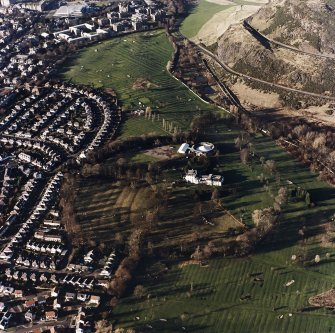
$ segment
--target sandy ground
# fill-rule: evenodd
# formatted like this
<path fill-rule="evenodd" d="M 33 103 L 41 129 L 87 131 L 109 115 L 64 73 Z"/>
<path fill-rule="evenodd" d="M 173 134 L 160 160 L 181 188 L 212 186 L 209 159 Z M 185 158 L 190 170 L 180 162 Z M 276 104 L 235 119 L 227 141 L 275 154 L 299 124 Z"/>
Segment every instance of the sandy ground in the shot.
<path fill-rule="evenodd" d="M 239 23 L 244 19 L 258 11 L 261 5 L 257 6 L 253 5 L 235 5 L 220 12 L 214 15 L 200 30 L 194 40 L 196 42 L 202 41 L 205 45 L 210 45 L 216 42 L 219 37 L 233 24 Z M 212 0 L 215 1 L 224 1 L 222 0 Z"/>
<path fill-rule="evenodd" d="M 253 89 L 241 82 L 237 82 L 232 87 L 233 91 L 239 96 L 240 101 L 244 104 L 248 104 L 257 106 L 261 108 L 280 108 L 281 106 L 278 93 L 268 93 Z"/>
<path fill-rule="evenodd" d="M 242 1 L 246 2 L 261 4 L 266 4 L 270 1 L 268 0 L 244 0 Z"/>
<path fill-rule="evenodd" d="M 179 264 L 178 267 L 181 268 L 191 265 L 199 265 L 202 263 L 200 262 L 202 261 L 193 259 L 191 260 L 185 261 Z"/>
<path fill-rule="evenodd" d="M 335 113 L 332 115 L 326 115 L 325 110 L 329 109 L 328 105 L 324 105 L 322 106 L 312 106 L 308 108 L 295 111 L 289 108 L 280 108 L 274 113 L 278 117 L 303 117 L 308 120 L 311 121 L 317 122 L 317 123 L 321 122 L 326 125 L 335 127 Z"/>
<path fill-rule="evenodd" d="M 331 308 L 335 308 L 335 289 L 331 289 L 331 290 L 325 292 L 311 297 L 308 300 L 311 305 L 325 307 Z"/>

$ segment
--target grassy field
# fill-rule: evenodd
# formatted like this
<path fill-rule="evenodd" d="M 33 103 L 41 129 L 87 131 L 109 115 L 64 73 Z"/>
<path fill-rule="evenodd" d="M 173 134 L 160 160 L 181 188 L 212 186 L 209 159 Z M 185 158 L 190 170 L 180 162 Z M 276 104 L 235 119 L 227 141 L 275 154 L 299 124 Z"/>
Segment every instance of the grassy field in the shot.
<path fill-rule="evenodd" d="M 252 140 L 256 154 L 275 161 L 281 179 L 275 180 L 273 175 L 267 175 L 270 184 L 266 187 L 258 179 L 263 170 L 259 162 L 253 163 L 253 169 L 240 163 L 239 153 L 234 146 L 234 140 L 241 131 L 218 122 L 208 131 L 207 139 L 215 144 L 221 152 L 215 172 L 224 174 L 225 179 L 223 205 L 244 222 L 250 224 L 250 216 L 253 209 L 271 206 L 279 185 L 289 181 L 310 191 L 315 207 L 307 208 L 303 202 L 292 202 L 284 209 L 280 224 L 272 235 L 265 240 L 256 253 L 246 258 L 218 258 L 210 260 L 208 266 L 203 267 L 191 265 L 180 268 L 178 263 L 168 262 L 169 271 L 158 279 L 148 278 L 147 274 L 151 269 L 151 264 L 143 262 L 140 273 L 136 277 L 135 284 L 144 284 L 150 297 L 139 300 L 130 296 L 124 299 L 114 311 L 113 318 L 122 326 L 139 327 L 141 332 L 178 332 L 183 331 L 204 333 L 250 332 L 304 332 L 308 333 L 335 332 L 335 326 L 332 312 L 324 309 L 311 309 L 301 312 L 302 308 L 308 306 L 308 298 L 332 287 L 335 282 L 335 272 L 334 249 L 325 247 L 321 242 L 323 224 L 335 211 L 335 190 L 322 182 L 303 165 L 294 159 L 269 139 L 259 135 Z M 80 51 L 68 63 L 63 73 L 63 78 L 98 87 L 114 88 L 125 106 L 130 110 L 138 107 L 138 102 L 149 105 L 162 116 L 177 123 L 183 128 L 188 127 L 193 115 L 212 108 L 200 101 L 166 72 L 165 66 L 171 55 L 172 49 L 162 30 L 110 40 Z M 76 217 L 86 238 L 104 242 L 114 240 L 116 233 L 127 233 L 138 224 L 143 223 L 143 212 L 152 209 L 156 189 L 143 181 L 134 186 L 128 182 L 116 182 L 107 176 L 82 178 L 77 184 Z M 204 239 L 219 237 L 229 228 L 234 227 L 234 222 L 223 215 L 215 218 L 215 228 L 203 224 L 200 214 L 194 214 L 196 186 L 183 184 L 175 187 L 170 186 L 173 181 L 181 178 L 182 170 L 163 170 L 155 186 L 168 187 L 168 199 L 166 209 L 152 227 L 151 240 L 155 248 L 171 248 L 184 245 L 196 232 Z M 120 135 L 125 136 L 154 132 L 163 133 L 159 125 L 143 118 L 129 118 L 124 125 Z M 140 150 L 122 155 L 130 163 L 144 163 L 155 162 L 154 158 L 145 154 Z M 317 253 L 323 258 L 319 264 L 305 267 L 290 260 L 293 254 L 304 256 L 307 263 L 311 261 Z M 145 79 L 152 87 L 143 89 L 132 89 L 137 79 Z M 203 199 L 204 209 L 203 215 L 211 216 L 210 199 Z M 114 168 L 115 158 L 105 162 L 104 169 Z M 305 233 L 304 242 L 298 231 L 303 228 Z M 293 278 L 296 282 L 289 287 L 284 285 Z"/>
<path fill-rule="evenodd" d="M 285 185 L 289 181 L 309 191 L 316 206 L 307 210 L 303 202 L 292 202 L 290 206 L 290 212 L 292 220 L 297 219 L 293 225 L 295 232 L 310 221 L 315 225 L 334 212 L 335 206 L 334 190 L 319 180 L 302 164 L 296 161 L 281 148 L 277 146 L 268 138 L 260 135 L 253 138 L 252 143 L 258 156 L 262 156 L 267 160 L 275 160 L 280 179 L 264 171 L 258 159 L 253 164 L 253 168 L 241 164 L 238 150 L 234 147 L 234 139 L 240 134 L 240 130 L 235 128 L 228 128 L 222 121 L 211 127 L 207 136 L 208 140 L 214 143 L 221 152 L 217 159 L 217 165 L 214 172 L 225 176 L 222 201 L 225 208 L 249 226 L 251 222 L 251 214 L 254 209 L 271 207 L 280 185 Z M 105 230 L 113 229 L 120 220 L 120 216 L 114 215 L 118 207 L 114 207 L 117 199 L 129 185 L 116 184 L 107 178 L 95 179 L 84 178 L 78 185 L 77 211 L 81 214 L 79 220 L 88 237 L 97 237 L 104 234 Z M 199 228 L 199 218 L 194 218 L 194 208 L 196 204 L 194 200 L 194 194 L 198 187 L 194 185 L 171 187 L 172 182 L 181 179 L 183 172 L 182 168 L 175 170 L 164 170 L 159 177 L 157 185 L 169 188 L 168 207 L 157 226 L 157 236 L 156 243 L 164 242 L 164 233 L 171 233 L 177 243 L 179 234 L 181 238 Z M 118 155 L 104 162 L 103 167 L 107 176 L 109 168 L 114 171 L 116 161 L 122 157 L 130 164 L 156 162 L 156 158 L 145 153 L 140 150 Z M 134 197 L 132 193 L 125 201 L 128 210 L 121 220 L 129 220 L 128 215 L 133 213 L 132 202 Z M 205 208 L 203 215 L 209 214 L 211 208 L 210 196 L 202 200 Z M 269 179 L 267 187 L 260 181 L 259 177 L 261 173 Z M 146 200 L 144 196 L 142 210 L 146 208 Z M 176 222 L 181 227 L 176 229 Z"/>
<path fill-rule="evenodd" d="M 126 138 L 132 136 L 139 136 L 143 134 L 155 133 L 159 135 L 162 134 L 162 135 L 167 134 L 161 126 L 161 124 L 157 122 L 153 122 L 144 118 L 143 116 L 140 116 L 136 117 L 129 117 L 122 125 L 121 129 L 120 138 Z"/>
<path fill-rule="evenodd" d="M 230 7 L 209 2 L 205 0 L 199 0 L 198 5 L 194 6 L 190 12 L 189 16 L 183 21 L 180 31 L 187 37 L 190 38 L 195 37 L 200 30 L 203 25 L 208 21 L 217 13 L 225 9 Z"/>
<path fill-rule="evenodd" d="M 178 169 L 163 170 L 154 186 L 160 186 L 168 189 L 168 197 L 167 206 L 162 214 L 160 214 L 158 222 L 153 226 L 152 241 L 156 247 L 165 247 L 175 246 L 189 240 L 193 233 L 200 233 L 202 238 L 218 238 L 230 228 L 234 229 L 240 226 L 225 214 L 216 212 L 211 203 L 211 194 L 209 188 L 206 196 L 200 199 L 195 199 L 195 194 L 199 186 L 189 184 L 171 185 L 174 181 L 181 180 L 184 173 L 183 168 Z M 82 228 L 86 238 L 113 239 L 116 231 L 129 231 L 133 226 L 129 221 L 135 216 L 149 208 L 147 205 L 150 200 L 149 191 L 144 195 L 140 193 L 145 188 L 149 188 L 148 184 L 143 184 L 132 190 L 129 184 L 121 183 L 116 184 L 105 177 L 100 178 L 93 177 L 83 179 L 78 185 L 78 196 L 76 201 L 77 219 Z M 253 171 L 249 168 L 241 164 L 238 152 L 234 146 L 234 140 L 240 132 L 236 129 L 229 129 L 222 123 L 217 125 L 210 130 L 209 139 L 213 141 L 222 153 L 218 158 L 218 164 L 215 171 L 225 176 L 225 183 L 222 189 L 223 195 L 223 205 L 235 216 L 247 224 L 251 224 L 251 212 L 257 208 L 264 208 L 272 205 L 273 197 L 279 186 L 275 185 L 271 194 L 257 179 L 258 170 Z M 117 155 L 103 162 L 104 175 L 112 174 L 118 159 L 123 158 L 130 164 L 156 162 L 155 158 L 146 154 L 140 150 Z M 214 220 L 215 228 L 204 224 L 201 215 Z M 195 212 L 195 207 L 200 203 L 204 206 L 201 214 Z M 121 212 L 117 203 L 121 200 L 125 209 Z M 142 213 L 137 221 L 143 221 Z M 121 220 L 122 229 L 118 229 Z"/>
<path fill-rule="evenodd" d="M 160 114 L 160 119 L 164 118 L 172 122 L 177 126 L 183 129 L 188 128 L 193 116 L 201 111 L 215 110 L 213 107 L 202 102 L 184 86 L 172 77 L 166 70 L 166 66 L 172 55 L 172 48 L 163 30 L 128 35 L 121 38 L 115 38 L 81 50 L 71 57 L 63 67 L 60 73 L 61 78 L 67 80 L 96 87 L 113 88 L 117 93 L 124 107 L 128 110 L 135 110 L 141 107 L 151 106 L 154 112 Z M 128 120 L 123 126 L 121 135 L 125 137 L 155 132 L 160 134 L 164 133 L 161 126 L 162 121 L 153 123 L 141 117 L 136 117 Z M 139 81 L 145 82 L 144 86 L 136 85 Z"/>
<path fill-rule="evenodd" d="M 272 235 L 268 237 L 253 255 L 246 258 L 218 258 L 210 260 L 208 266 L 204 267 L 192 265 L 181 268 L 177 263 L 172 263 L 168 272 L 156 280 L 147 277 L 151 269 L 149 264 L 143 268 L 134 284 L 142 284 L 147 288 L 149 296 L 139 300 L 131 296 L 125 298 L 115 310 L 113 317 L 120 326 L 138 327 L 140 331 L 179 332 L 185 330 L 191 332 L 246 332 L 304 332 L 308 333 L 335 332 L 335 326 L 332 310 L 309 308 L 308 298 L 333 287 L 335 280 L 334 247 L 325 247 L 322 243 L 322 226 L 335 212 L 335 190 L 319 180 L 302 164 L 295 160 L 268 138 L 257 136 L 253 141 L 256 152 L 267 159 L 275 159 L 282 183 L 288 180 L 310 191 L 316 204 L 314 208 L 307 208 L 303 202 L 292 202 L 284 209 L 280 224 Z M 242 207 L 248 210 L 269 205 L 277 187 L 274 183 L 270 183 L 270 190 L 266 191 L 257 185 L 257 175 L 260 171 L 259 166 L 255 165 L 254 172 L 238 163 L 235 152 L 223 154 L 218 168 L 226 176 L 226 187 L 238 187 L 238 192 L 223 199 L 226 206 L 237 214 Z M 208 136 L 223 151 L 230 151 L 229 145 L 238 132 L 234 130 L 228 131 L 224 125 L 217 123 Z M 291 260 L 292 255 L 304 256 L 306 266 Z M 321 261 L 318 265 L 311 263 L 317 253 L 321 256 Z M 302 227 L 305 231 L 304 242 L 298 232 Z M 295 281 L 290 287 L 284 285 L 291 280 Z"/>
<path fill-rule="evenodd" d="M 115 238 L 116 233 L 121 233 L 125 235 L 137 226 L 141 227 L 145 222 L 145 213 L 155 207 L 155 198 L 156 194 L 152 187 L 145 183 L 141 183 L 134 188 L 130 185 L 125 183 L 116 183 L 104 178 L 91 177 L 82 180 L 78 185 L 78 195 L 76 199 L 77 222 L 80 224 L 84 237 L 101 241 L 109 241 Z M 202 239 L 221 237 L 230 228 L 236 229 L 239 225 L 230 217 L 222 212 L 212 213 L 209 201 L 203 202 L 203 215 L 212 216 L 215 222 L 215 227 L 204 224 L 200 215 L 194 215 L 194 207 L 198 200 L 194 200 L 194 187 L 184 185 L 168 189 L 168 201 L 166 206 L 159 216 L 158 220 L 152 223 L 150 240 L 155 248 L 167 248 L 172 249 L 191 242 L 196 232 Z M 165 187 L 165 183 L 170 183 L 172 179 L 181 176 L 176 172 L 163 172 L 161 176 L 162 181 L 154 185 L 158 187 Z"/>
<path fill-rule="evenodd" d="M 156 331 L 169 333 L 183 331 L 182 326 L 188 332 L 201 332 L 220 333 L 224 332 L 267 333 L 282 332 L 303 333 L 335 332 L 335 327 L 332 311 L 323 309 L 301 312 L 302 307 L 308 306 L 308 298 L 318 292 L 329 289 L 333 286 L 335 279 L 332 275 L 328 276 L 319 273 L 306 270 L 287 263 L 290 259 L 282 253 L 258 254 L 248 258 L 238 259 L 212 259 L 206 267 L 192 265 L 180 268 L 176 265 L 172 266 L 168 273 L 156 280 L 139 279 L 135 282 L 143 285 L 147 288 L 149 296 L 140 300 L 130 297 L 124 299 L 114 312 L 114 317 L 119 325 L 138 328 L 142 332 Z M 288 287 L 284 285 L 293 279 L 295 283 Z M 153 326 L 150 330 L 147 325 Z M 139 317 L 138 322 L 134 317 Z M 159 321 L 163 318 L 166 322 Z"/>
<path fill-rule="evenodd" d="M 320 180 L 302 164 L 294 159 L 267 137 L 257 136 L 251 140 L 257 154 L 266 158 L 275 160 L 282 184 L 289 180 L 310 191 L 315 207 L 308 209 L 303 201 L 292 201 L 283 211 L 281 221 L 275 231 L 259 247 L 254 254 L 246 258 L 212 258 L 205 267 L 190 265 L 180 268 L 179 263 L 167 262 L 169 271 L 158 278 L 148 278 L 148 273 L 157 272 L 149 262 L 143 262 L 133 284 L 145 285 L 149 296 L 142 299 L 136 299 L 132 296 L 125 297 L 114 311 L 112 318 L 122 327 L 136 327 L 142 332 L 181 332 L 185 326 L 186 331 L 203 333 L 240 332 L 246 333 L 257 332 L 304 332 L 308 333 L 335 332 L 335 327 L 332 310 L 308 308 L 308 298 L 331 288 L 335 282 L 334 246 L 327 247 L 322 243 L 323 225 L 335 211 L 335 190 Z M 142 220 L 139 214 L 150 208 L 153 189 L 146 185 L 134 189 L 127 185 L 113 182 L 106 177 L 97 178 L 91 177 L 82 180 L 78 185 L 78 197 L 76 201 L 77 218 L 86 236 L 104 241 L 112 240 L 116 232 L 128 232 Z M 269 185 L 266 190 L 257 178 L 262 171 L 260 163 L 255 162 L 252 170 L 239 162 L 239 153 L 234 146 L 234 140 L 240 132 L 237 128 L 230 128 L 222 122 L 218 122 L 208 130 L 208 140 L 214 142 L 221 152 L 216 171 L 222 173 L 225 179 L 223 203 L 226 208 L 249 224 L 251 211 L 256 208 L 266 207 L 272 204 L 273 198 L 279 185 L 269 175 Z M 194 191 L 197 187 L 192 185 L 176 186 L 170 190 L 167 209 L 152 229 L 152 240 L 154 248 L 173 248 L 186 243 L 196 231 L 201 238 L 220 237 L 232 224 L 222 216 L 214 228 L 201 223 L 201 219 L 194 216 Z M 179 170 L 168 170 L 160 175 L 160 184 L 168 184 L 182 175 Z M 129 162 L 148 162 L 141 150 L 125 155 Z M 305 265 L 291 260 L 292 255 L 303 256 Z M 311 263 L 317 253 L 322 257 L 318 265 Z M 112 167 L 116 157 L 106 161 L 105 168 Z M 305 233 L 304 241 L 298 231 L 303 228 Z M 290 287 L 284 285 L 291 280 L 296 280 Z"/>
<path fill-rule="evenodd" d="M 156 280 L 148 279 L 146 274 L 150 271 L 150 267 L 142 273 L 134 283 L 144 285 L 148 291 L 148 297 L 138 300 L 131 296 L 124 299 L 114 311 L 114 318 L 120 326 L 138 327 L 141 332 L 149 332 L 148 325 L 161 332 L 180 332 L 184 326 L 189 332 L 246 332 L 296 332 L 303 333 L 335 332 L 335 327 L 332 310 L 309 308 L 308 301 L 309 297 L 332 288 L 335 282 L 334 248 L 322 248 L 318 236 L 310 237 L 304 245 L 293 242 L 290 236 L 292 225 L 298 222 L 288 210 L 281 229 L 274 237 L 263 244 L 257 253 L 245 258 L 219 258 L 210 260 L 206 267 L 192 266 L 181 267 L 173 263 L 168 272 Z M 318 252 L 322 259 L 320 264 L 309 267 L 302 267 L 291 260 L 292 255 L 306 251 L 310 260 Z M 325 256 L 326 251 L 332 255 L 328 260 Z M 296 281 L 290 286 L 285 286 L 291 280 Z M 167 319 L 167 323 L 160 321 L 161 318 Z M 138 322 L 134 317 L 139 317 Z"/>

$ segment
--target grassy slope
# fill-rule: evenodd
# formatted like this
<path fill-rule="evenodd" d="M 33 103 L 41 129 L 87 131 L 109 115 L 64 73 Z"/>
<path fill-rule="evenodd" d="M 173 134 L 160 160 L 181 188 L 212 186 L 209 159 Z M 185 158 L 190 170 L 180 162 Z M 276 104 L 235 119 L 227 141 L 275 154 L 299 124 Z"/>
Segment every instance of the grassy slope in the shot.
<path fill-rule="evenodd" d="M 194 7 L 188 17 L 184 21 L 181 27 L 181 31 L 186 37 L 190 38 L 195 37 L 200 30 L 203 25 L 208 21 L 217 13 L 229 7 L 230 6 L 224 6 L 209 2 L 205 0 L 200 0 L 198 5 Z"/>
<path fill-rule="evenodd" d="M 110 87 L 115 89 L 123 105 L 129 109 L 137 109 L 140 101 L 146 106 L 150 105 L 154 111 L 159 112 L 162 117 L 173 122 L 180 127 L 184 129 L 188 127 L 194 114 L 202 110 L 214 110 L 214 108 L 202 102 L 185 87 L 171 76 L 166 70 L 166 64 L 171 59 L 172 48 L 163 30 L 151 32 L 135 34 L 119 38 L 115 38 L 81 50 L 65 64 L 61 74 L 62 78 L 69 79 L 82 84 L 92 84 L 96 87 Z M 122 136 L 137 135 L 152 132 L 162 133 L 161 122 L 153 123 L 142 118 L 132 118 L 124 124 Z M 133 90 L 133 84 L 137 79 L 146 79 L 157 86 L 144 90 Z"/>
<path fill-rule="evenodd" d="M 76 200 L 77 219 L 82 229 L 84 236 L 88 239 L 95 239 L 101 241 L 108 241 L 113 240 L 116 232 L 127 233 L 138 223 L 142 225 L 145 221 L 144 218 L 146 210 L 152 209 L 151 198 L 155 195 L 149 187 L 145 185 L 133 189 L 126 185 L 117 185 L 107 179 L 103 179 L 89 178 L 82 181 L 79 185 L 79 194 Z M 151 239 L 154 247 L 165 247 L 179 246 L 181 242 L 189 242 L 192 232 L 200 232 L 202 237 L 210 236 L 214 236 L 218 237 L 230 227 L 238 226 L 232 219 L 228 218 L 222 219 L 215 228 L 204 224 L 199 217 L 193 216 L 193 210 L 195 201 L 192 199 L 194 194 L 192 187 L 185 186 L 181 186 L 170 192 L 168 207 L 165 212 L 161 215 L 158 221 L 153 224 Z M 204 207 L 204 212 L 209 212 L 209 208 Z"/>

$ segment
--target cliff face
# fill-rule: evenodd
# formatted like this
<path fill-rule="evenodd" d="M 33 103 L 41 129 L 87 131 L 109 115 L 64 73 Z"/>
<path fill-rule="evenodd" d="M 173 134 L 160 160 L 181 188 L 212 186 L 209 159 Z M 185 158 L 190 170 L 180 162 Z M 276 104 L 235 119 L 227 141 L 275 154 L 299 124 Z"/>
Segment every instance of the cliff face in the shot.
<path fill-rule="evenodd" d="M 268 45 L 257 38 L 244 28 L 242 24 L 232 26 L 218 41 L 218 54 L 221 59 L 236 70 L 267 81 L 313 92 L 322 93 L 329 91 L 335 94 L 335 81 L 333 75 L 335 71 L 335 60 L 311 56 Z M 326 4 L 320 1 L 292 0 L 270 2 L 250 18 L 250 24 L 265 35 L 275 40 L 315 53 L 319 52 L 332 54 L 335 49 L 335 13 L 330 4 Z"/>

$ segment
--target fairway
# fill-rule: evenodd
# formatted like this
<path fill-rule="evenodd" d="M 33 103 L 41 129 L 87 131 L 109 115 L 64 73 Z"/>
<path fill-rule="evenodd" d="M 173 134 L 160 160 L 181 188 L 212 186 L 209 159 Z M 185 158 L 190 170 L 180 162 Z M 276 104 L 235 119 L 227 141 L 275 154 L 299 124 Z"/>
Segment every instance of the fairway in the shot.
<path fill-rule="evenodd" d="M 120 233 L 127 235 L 134 227 L 143 226 L 146 222 L 145 216 L 147 211 L 155 208 L 157 204 L 156 194 L 148 184 L 142 182 L 133 188 L 126 183 L 112 181 L 105 177 L 89 177 L 78 182 L 77 195 L 75 204 L 76 212 L 76 220 L 80 226 L 84 239 L 93 239 L 103 242 L 115 239 L 115 234 Z M 167 190 L 168 199 L 164 210 L 158 214 L 159 218 L 151 224 L 150 240 L 155 248 L 178 248 L 182 245 L 187 246 L 194 237 L 195 233 L 200 234 L 203 239 L 209 238 L 214 239 L 222 237 L 228 229 L 240 227 L 233 219 L 219 211 L 214 214 L 211 211 L 210 199 L 203 203 L 203 215 L 213 216 L 214 227 L 203 222 L 200 215 L 194 215 L 194 207 L 199 201 L 194 198 L 194 186 L 182 186 Z M 154 186 L 165 187 L 164 181 L 171 181 L 180 177 L 178 172 L 165 172 L 161 175 L 162 181 Z M 139 159 L 143 162 L 146 155 L 134 155 L 134 159 L 128 161 L 132 163 Z M 108 168 L 116 167 L 106 164 L 103 171 L 108 174 Z"/>
<path fill-rule="evenodd" d="M 214 107 L 203 102 L 167 72 L 166 65 L 172 57 L 172 47 L 164 31 L 154 31 L 129 35 L 112 39 L 80 50 L 63 65 L 60 74 L 62 79 L 99 88 L 112 88 L 116 91 L 124 109 L 131 111 L 136 110 L 140 107 L 144 108 L 148 106 L 152 107 L 153 112 L 160 115 L 160 119 L 164 118 L 182 129 L 187 129 L 194 115 L 202 111 L 215 110 Z M 145 134 L 155 132 L 159 134 L 165 133 L 161 127 L 162 121 L 152 122 L 141 117 L 132 117 L 124 125 L 120 134 L 124 137 Z M 146 82 L 147 86 L 141 86 L 137 82 Z"/>
<path fill-rule="evenodd" d="M 257 332 L 310 333 L 335 332 L 335 324 L 332 310 L 311 308 L 307 300 L 314 295 L 332 288 L 335 282 L 334 249 L 320 248 L 320 238 L 312 237 L 303 245 L 299 245 L 298 241 L 292 243 L 291 232 L 298 236 L 296 228 L 301 225 L 298 218 L 291 213 L 289 208 L 285 213 L 284 225 L 274 237 L 263 244 L 255 254 L 246 258 L 223 258 L 211 259 L 205 267 L 194 265 L 179 268 L 177 264 L 172 264 L 168 273 L 157 280 L 146 279 L 147 269 L 142 272 L 135 284 L 142 284 L 148 289 L 149 298 L 140 300 L 129 297 L 123 300 L 115 310 L 114 317 L 121 326 L 139 327 L 141 331 L 149 332 L 148 325 L 161 332 L 180 332 L 184 326 L 186 331 L 219 333 L 224 332 L 248 333 Z M 292 255 L 303 252 L 311 260 L 317 252 L 322 258 L 321 264 L 308 267 L 303 267 L 291 260 Z M 286 283 L 292 280 L 296 281 L 287 288 Z M 331 253 L 330 260 L 325 257 L 325 252 Z M 165 322 L 160 321 L 161 317 L 168 320 Z M 141 318 L 137 322 L 135 316 Z"/>
<path fill-rule="evenodd" d="M 240 160 L 240 153 L 233 142 L 242 131 L 222 118 L 211 126 L 206 133 L 206 140 L 213 142 L 219 151 L 214 172 L 225 177 L 222 200 L 224 208 L 248 226 L 252 226 L 251 215 L 253 210 L 272 206 L 279 187 L 289 183 L 309 191 L 314 205 L 308 208 L 304 201 L 292 200 L 282 210 L 279 223 L 271 234 L 261 243 L 253 254 L 245 258 L 221 257 L 211 259 L 204 265 L 179 265 L 189 258 L 178 259 L 178 251 L 194 245 L 194 237 L 200 243 L 229 237 L 226 231 L 240 227 L 226 215 L 214 211 L 210 196 L 203 198 L 196 197 L 198 186 L 181 182 L 185 167 L 162 169 L 151 186 L 145 179 L 136 182 L 112 177 L 118 159 L 124 158 L 129 165 L 156 163 L 157 159 L 140 149 L 114 156 L 100 164 L 100 175 L 82 178 L 77 182 L 75 208 L 77 221 L 85 238 L 106 242 L 115 241 L 117 234 L 128 235 L 136 227 L 145 223 L 145 212 L 155 209 L 157 193 L 166 192 L 166 201 L 156 220 L 150 223 L 147 239 L 155 253 L 169 253 L 159 262 L 169 270 L 156 278 L 158 259 L 143 259 L 132 285 L 143 284 L 147 291 L 146 297 L 139 299 L 128 294 L 113 311 L 112 319 L 119 326 L 136 328 L 141 332 L 254 333 L 301 333 L 335 332 L 335 321 L 331 310 L 311 308 L 307 299 L 333 287 L 335 283 L 335 253 L 333 244 L 323 244 L 324 226 L 335 212 L 335 196 L 334 189 L 318 179 L 306 166 L 296 160 L 269 138 L 258 134 L 250 139 L 256 156 L 251 166 L 243 165 Z M 171 57 L 172 49 L 164 31 L 154 31 L 113 39 L 80 51 L 69 61 L 62 75 L 64 79 L 103 88 L 114 88 L 126 110 L 130 111 L 149 106 L 162 117 L 175 123 L 183 129 L 189 128 L 192 117 L 202 111 L 215 110 L 212 106 L 203 103 L 166 71 L 166 64 Z M 121 137 L 155 132 L 161 134 L 165 133 L 157 121 L 150 121 L 142 117 L 128 117 L 121 131 Z M 258 157 L 275 161 L 277 174 L 266 173 Z M 204 224 L 202 216 L 206 216 L 215 226 Z M 319 264 L 313 263 L 316 253 L 322 258 Z M 202 201 L 201 213 L 194 209 Z M 267 183 L 260 181 L 260 175 L 267 177 Z M 292 260 L 293 255 L 304 260 Z M 294 284 L 286 286 L 293 279 Z"/>

